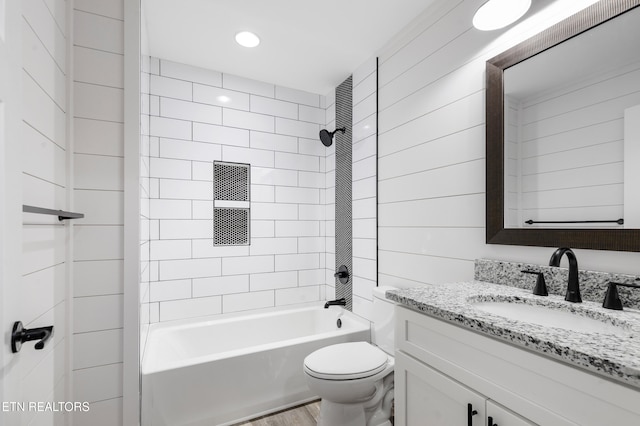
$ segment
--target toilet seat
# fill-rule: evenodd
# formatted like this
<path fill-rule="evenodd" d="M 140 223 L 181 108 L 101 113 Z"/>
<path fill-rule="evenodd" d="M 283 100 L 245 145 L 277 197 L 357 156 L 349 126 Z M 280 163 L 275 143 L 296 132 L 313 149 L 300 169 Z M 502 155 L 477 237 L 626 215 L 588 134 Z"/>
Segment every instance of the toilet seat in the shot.
<path fill-rule="evenodd" d="M 349 380 L 360 379 L 372 376 L 384 370 L 388 364 L 389 356 L 382 350 L 366 342 L 352 342 L 333 345 L 319 349 L 307 356 L 304 361 L 304 370 L 311 376 L 322 379 L 331 380 Z"/>

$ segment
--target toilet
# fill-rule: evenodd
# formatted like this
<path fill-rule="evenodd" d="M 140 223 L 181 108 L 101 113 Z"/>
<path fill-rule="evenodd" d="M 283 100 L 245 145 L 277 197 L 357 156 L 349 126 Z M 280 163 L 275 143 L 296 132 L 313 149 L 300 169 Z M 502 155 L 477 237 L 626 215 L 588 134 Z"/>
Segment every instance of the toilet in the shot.
<path fill-rule="evenodd" d="M 372 343 L 364 342 L 353 342 L 337 344 L 318 349 L 304 359 L 304 370 L 307 383 L 310 389 L 322 398 L 318 426 L 391 426 L 390 418 L 393 399 L 394 377 L 394 303 L 385 298 L 385 292 L 394 288 L 386 286 L 373 289 L 373 304 Z"/>

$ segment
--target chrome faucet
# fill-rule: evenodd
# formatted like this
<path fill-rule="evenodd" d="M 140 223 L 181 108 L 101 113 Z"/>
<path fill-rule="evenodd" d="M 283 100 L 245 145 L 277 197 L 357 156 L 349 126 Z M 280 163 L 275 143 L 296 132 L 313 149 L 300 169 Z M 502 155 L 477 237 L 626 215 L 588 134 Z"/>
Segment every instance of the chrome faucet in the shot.
<path fill-rule="evenodd" d="M 340 306 L 346 306 L 346 300 L 345 298 L 341 298 L 336 300 L 331 301 L 327 301 L 324 306 L 325 309 L 329 308 L 329 306 L 339 305 Z"/>
<path fill-rule="evenodd" d="M 569 248 L 558 248 L 553 254 L 550 259 L 549 266 L 559 267 L 562 256 L 566 253 L 569 263 L 569 271 L 567 291 L 566 290 L 565 300 L 576 303 L 582 303 L 580 292 L 578 274 L 578 268 L 577 259 L 573 251 Z"/>

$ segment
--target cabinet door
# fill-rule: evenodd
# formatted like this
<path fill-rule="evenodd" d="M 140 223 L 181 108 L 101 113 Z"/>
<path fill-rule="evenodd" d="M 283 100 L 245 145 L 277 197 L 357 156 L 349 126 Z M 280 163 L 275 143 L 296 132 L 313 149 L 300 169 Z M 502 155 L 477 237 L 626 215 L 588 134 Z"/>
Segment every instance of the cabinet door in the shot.
<path fill-rule="evenodd" d="M 490 400 L 487 400 L 486 405 L 486 412 L 488 420 L 487 425 L 490 426 L 535 426 L 535 424 L 523 418 L 502 406 Z"/>
<path fill-rule="evenodd" d="M 395 388 L 396 398 L 395 413 L 397 426 L 437 426 L 460 425 L 485 426 L 485 398 L 457 382 L 401 352 L 396 352 L 395 377 Z"/>

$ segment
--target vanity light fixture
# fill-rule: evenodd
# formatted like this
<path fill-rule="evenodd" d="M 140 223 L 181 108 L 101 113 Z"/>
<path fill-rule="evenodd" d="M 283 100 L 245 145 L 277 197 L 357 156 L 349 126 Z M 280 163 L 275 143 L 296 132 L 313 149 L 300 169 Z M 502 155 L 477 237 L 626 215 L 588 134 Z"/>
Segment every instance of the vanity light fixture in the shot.
<path fill-rule="evenodd" d="M 489 0 L 480 7 L 476 12 L 473 18 L 473 24 L 476 29 L 484 31 L 489 31 L 499 29 L 508 26 L 522 17 L 528 10 L 531 4 L 531 0 Z"/>
<path fill-rule="evenodd" d="M 235 37 L 236 42 L 242 46 L 250 48 L 255 47 L 259 45 L 260 41 L 259 37 L 255 34 L 251 32 L 247 31 L 241 31 L 236 34 Z"/>

